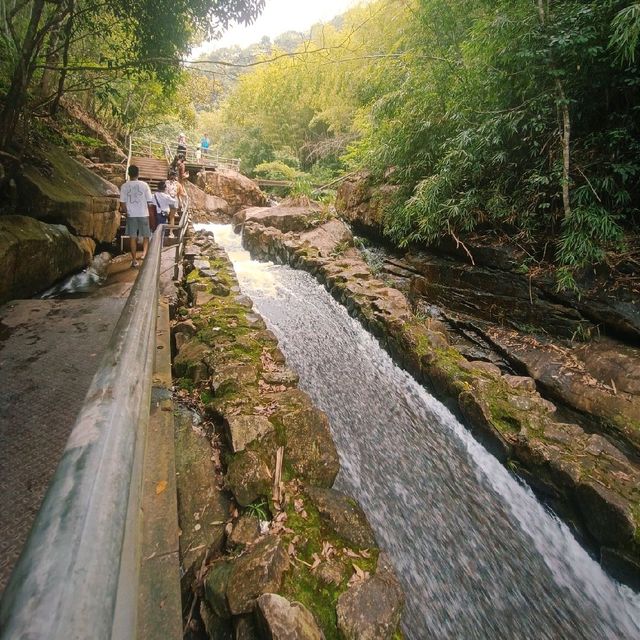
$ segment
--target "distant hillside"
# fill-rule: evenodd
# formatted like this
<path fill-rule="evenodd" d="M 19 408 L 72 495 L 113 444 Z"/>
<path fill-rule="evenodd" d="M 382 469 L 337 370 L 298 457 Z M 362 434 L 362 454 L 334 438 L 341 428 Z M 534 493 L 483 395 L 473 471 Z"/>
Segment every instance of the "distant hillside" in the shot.
<path fill-rule="evenodd" d="M 279 50 L 289 53 L 295 52 L 301 44 L 309 38 L 309 31 L 301 32 L 292 30 L 284 32 L 272 40 L 269 36 L 264 36 L 261 40 L 246 47 L 237 46 L 218 48 L 202 54 L 195 61 L 199 63 L 205 61 L 217 61 L 206 64 L 198 64 L 197 69 L 213 74 L 222 86 L 222 91 L 218 98 L 223 98 L 234 84 L 238 76 L 246 71 L 246 68 L 238 67 L 228 67 L 215 62 L 230 63 L 236 65 L 247 65 L 253 63 L 262 55 L 267 55 L 274 50 Z M 324 24 L 333 25 L 337 30 L 342 26 L 344 19 L 343 14 Z M 312 26 L 310 30 L 321 27 L 321 23 Z"/>

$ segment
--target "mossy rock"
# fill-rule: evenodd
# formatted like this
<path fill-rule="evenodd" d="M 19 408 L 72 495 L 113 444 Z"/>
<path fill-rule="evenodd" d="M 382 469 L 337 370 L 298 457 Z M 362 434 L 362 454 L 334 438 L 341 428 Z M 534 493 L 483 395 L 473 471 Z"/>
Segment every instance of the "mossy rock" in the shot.
<path fill-rule="evenodd" d="M 263 455 L 253 450 L 244 450 L 232 456 L 229 461 L 225 479 L 228 486 L 239 505 L 247 507 L 260 497 L 270 494 L 272 476 L 268 464 Z"/>

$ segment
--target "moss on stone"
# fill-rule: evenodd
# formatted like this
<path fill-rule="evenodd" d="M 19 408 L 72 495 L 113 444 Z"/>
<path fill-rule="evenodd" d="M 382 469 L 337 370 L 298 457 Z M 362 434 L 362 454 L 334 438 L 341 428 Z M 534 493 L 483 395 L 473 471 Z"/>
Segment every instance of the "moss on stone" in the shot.
<path fill-rule="evenodd" d="M 353 564 L 372 575 L 375 573 L 379 553 L 378 549 L 370 549 L 370 558 L 353 558 L 343 552 L 350 547 L 332 531 L 323 525 L 318 512 L 309 499 L 297 497 L 303 501 L 306 518 L 294 508 L 293 503 L 287 504 L 287 528 L 294 532 L 286 535 L 286 542 L 290 543 L 297 537 L 298 541 L 295 546 L 297 559 L 293 559 L 291 568 L 285 575 L 281 594 L 290 600 L 301 602 L 312 612 L 327 640 L 340 640 L 337 624 L 336 607 L 339 596 L 348 588 L 348 582 L 353 572 Z M 338 552 L 334 558 L 343 568 L 343 580 L 338 584 L 324 584 L 311 568 L 314 561 L 314 553 L 321 557 L 324 542 L 330 543 Z"/>

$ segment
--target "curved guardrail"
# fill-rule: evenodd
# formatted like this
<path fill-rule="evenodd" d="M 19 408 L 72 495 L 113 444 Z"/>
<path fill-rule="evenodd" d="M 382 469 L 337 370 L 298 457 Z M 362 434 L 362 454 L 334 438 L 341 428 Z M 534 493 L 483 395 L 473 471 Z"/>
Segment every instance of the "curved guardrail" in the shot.
<path fill-rule="evenodd" d="M 0 604 L 0 639 L 53 640 L 134 638 L 137 618 L 141 481 L 145 429 L 148 421 L 155 345 L 156 314 L 162 243 L 165 226 L 160 226 L 154 233 L 146 258 L 102 359 L 21 556 L 12 574 Z"/>

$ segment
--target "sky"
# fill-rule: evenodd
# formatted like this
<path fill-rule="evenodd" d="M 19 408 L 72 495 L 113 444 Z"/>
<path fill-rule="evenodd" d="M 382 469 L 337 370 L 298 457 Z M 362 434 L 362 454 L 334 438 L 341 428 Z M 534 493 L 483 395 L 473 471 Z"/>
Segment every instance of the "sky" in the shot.
<path fill-rule="evenodd" d="M 195 49 L 192 54 L 192 59 L 203 53 L 217 48 L 237 45 L 244 47 L 256 42 L 266 35 L 273 39 L 284 32 L 292 30 L 306 32 L 314 23 L 330 20 L 363 0 L 266 0 L 265 7 L 262 13 L 255 23 L 247 27 L 240 25 L 230 28 L 220 40 L 205 44 Z"/>

